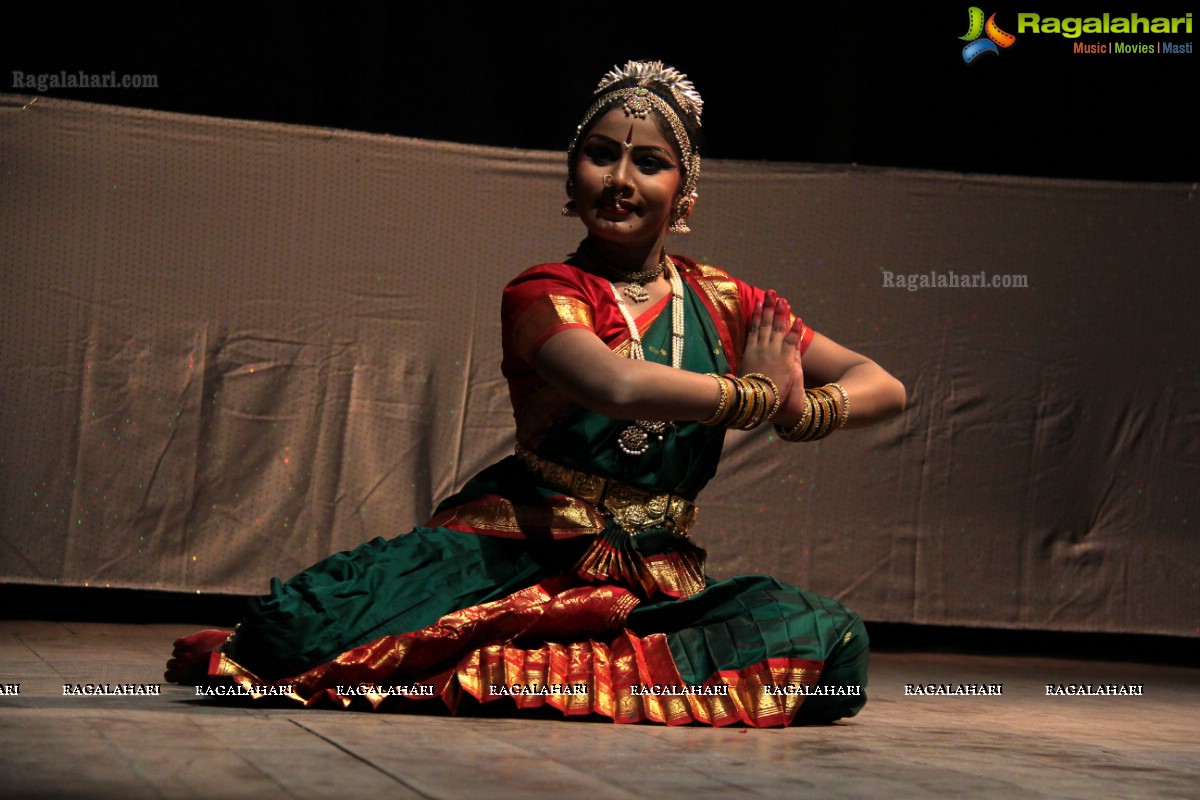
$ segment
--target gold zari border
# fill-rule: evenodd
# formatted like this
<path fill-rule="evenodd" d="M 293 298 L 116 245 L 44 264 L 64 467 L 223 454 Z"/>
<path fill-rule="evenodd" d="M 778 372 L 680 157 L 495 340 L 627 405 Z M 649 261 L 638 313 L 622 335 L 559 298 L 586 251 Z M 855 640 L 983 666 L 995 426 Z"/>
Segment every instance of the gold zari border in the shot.
<path fill-rule="evenodd" d="M 457 710 L 464 691 L 482 703 L 510 698 L 518 708 L 554 707 L 566 715 L 600 714 L 622 724 L 648 721 L 674 725 L 700 723 L 718 726 L 740 723 L 758 727 L 790 725 L 806 696 L 803 692 L 778 693 L 767 689 L 783 686 L 812 688 L 819 682 L 823 662 L 791 658 L 773 658 L 737 670 L 721 670 L 698 685 L 686 688 L 672 656 L 667 635 L 658 633 L 640 637 L 622 626 L 638 602 L 629 592 L 616 586 L 575 587 L 557 590 L 537 584 L 503 599 L 453 612 L 425 629 L 380 639 L 344 653 L 332 661 L 268 686 L 289 688 L 287 692 L 264 692 L 259 678 L 223 653 L 213 654 L 209 675 L 239 685 L 256 700 L 279 696 L 309 707 L 325 702 L 344 709 L 365 701 L 372 709 L 401 708 L 439 696 L 451 711 Z M 620 631 L 608 640 L 553 641 L 555 634 L 588 629 Z M 517 646 L 514 640 L 545 635 L 550 640 L 539 646 Z M 424 686 L 430 691 L 411 694 L 387 691 L 394 686 Z M 667 689 L 661 693 L 643 691 L 647 686 Z M 361 691 L 363 686 L 377 687 L 377 691 Z M 507 641 L 479 642 L 497 637 Z"/>
<path fill-rule="evenodd" d="M 487 496 L 452 508 L 436 515 L 427 523 L 427 527 L 442 527 L 457 531 L 523 538 L 528 534 L 546 531 L 557 537 L 565 537 L 596 534 L 602 531 L 606 524 L 602 515 L 591 505 L 572 497 L 550 499 L 547 506 L 518 506 L 503 497 Z"/>
<path fill-rule="evenodd" d="M 594 321 L 591 307 L 583 299 L 559 295 L 550 295 L 535 302 L 521 317 L 515 326 L 512 341 L 516 353 L 528 363 L 532 364 L 535 350 L 544 340 L 548 332 L 558 327 L 571 326 L 581 326 L 594 330 Z"/>

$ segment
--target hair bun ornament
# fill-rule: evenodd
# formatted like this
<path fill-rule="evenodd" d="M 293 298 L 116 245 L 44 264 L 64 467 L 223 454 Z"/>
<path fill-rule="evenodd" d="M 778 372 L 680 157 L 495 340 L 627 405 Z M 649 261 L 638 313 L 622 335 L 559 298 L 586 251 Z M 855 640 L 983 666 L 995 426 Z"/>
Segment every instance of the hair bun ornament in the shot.
<path fill-rule="evenodd" d="M 621 81 L 632 80 L 639 86 L 644 87 L 654 84 L 666 89 L 683 112 L 694 117 L 699 125 L 703 107 L 703 101 L 694 85 L 685 74 L 672 67 L 666 66 L 660 61 L 642 61 L 630 60 L 622 67 L 615 66 L 601 78 L 594 93 L 599 94 Z"/>

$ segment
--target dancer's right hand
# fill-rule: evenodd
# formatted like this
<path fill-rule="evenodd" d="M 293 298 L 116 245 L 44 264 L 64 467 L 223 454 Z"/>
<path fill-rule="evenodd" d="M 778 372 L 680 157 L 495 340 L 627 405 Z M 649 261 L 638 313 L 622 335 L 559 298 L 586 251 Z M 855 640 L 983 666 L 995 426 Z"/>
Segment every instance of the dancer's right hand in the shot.
<path fill-rule="evenodd" d="M 789 304 L 770 289 L 762 303 L 756 305 L 747 335 L 741 363 L 739 369 L 740 374 L 759 373 L 766 375 L 775 382 L 781 395 L 780 401 L 785 403 L 798 375 L 802 376 L 798 359 L 799 347 L 803 325 L 798 319 L 790 325 L 791 313 Z"/>

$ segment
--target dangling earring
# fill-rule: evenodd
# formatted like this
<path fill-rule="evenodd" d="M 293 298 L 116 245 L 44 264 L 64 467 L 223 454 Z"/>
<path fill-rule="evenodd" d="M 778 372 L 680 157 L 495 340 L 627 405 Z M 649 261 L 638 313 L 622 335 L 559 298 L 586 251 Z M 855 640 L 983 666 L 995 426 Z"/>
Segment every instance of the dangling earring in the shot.
<path fill-rule="evenodd" d="M 691 229 L 686 222 L 694 210 L 697 195 L 693 193 L 680 199 L 674 206 L 668 232 L 674 234 L 682 235 L 691 233 Z"/>
<path fill-rule="evenodd" d="M 578 213 L 576 203 L 573 198 L 574 190 L 574 185 L 573 176 L 569 176 L 566 182 L 566 194 L 570 199 L 562 206 L 560 214 L 564 217 L 577 217 Z"/>

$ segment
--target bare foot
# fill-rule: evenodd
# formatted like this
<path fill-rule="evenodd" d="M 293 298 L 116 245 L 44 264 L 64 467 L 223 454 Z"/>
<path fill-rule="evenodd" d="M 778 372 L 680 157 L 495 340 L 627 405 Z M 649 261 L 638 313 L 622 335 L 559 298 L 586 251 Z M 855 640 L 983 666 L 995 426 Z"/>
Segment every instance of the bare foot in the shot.
<path fill-rule="evenodd" d="M 209 629 L 175 640 L 172 657 L 166 664 L 165 680 L 174 683 L 185 683 L 190 669 L 207 661 L 210 654 L 220 648 L 231 632 L 227 631 Z"/>

